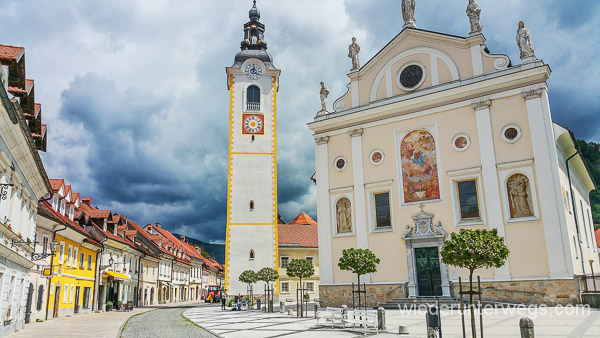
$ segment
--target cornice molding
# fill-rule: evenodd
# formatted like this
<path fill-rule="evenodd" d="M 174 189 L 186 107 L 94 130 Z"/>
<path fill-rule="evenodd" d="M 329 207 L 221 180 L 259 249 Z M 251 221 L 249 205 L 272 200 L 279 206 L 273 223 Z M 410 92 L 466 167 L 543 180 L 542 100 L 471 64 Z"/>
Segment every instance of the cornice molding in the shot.
<path fill-rule="evenodd" d="M 319 137 L 315 138 L 315 141 L 317 145 L 323 145 L 328 143 L 329 136 L 324 136 L 323 137 Z"/>
<path fill-rule="evenodd" d="M 524 91 L 520 94 L 527 100 L 541 97 L 543 90 L 544 89 L 539 88 L 537 89 L 535 89 L 527 91 Z"/>
<path fill-rule="evenodd" d="M 353 129 L 348 131 L 351 137 L 361 137 L 363 132 L 363 129 L 361 128 L 356 128 L 358 129 Z"/>
<path fill-rule="evenodd" d="M 489 109 L 489 108 L 491 105 L 491 100 L 487 99 L 486 100 L 482 100 L 478 101 L 472 103 L 472 107 L 477 111 L 478 110 Z"/>

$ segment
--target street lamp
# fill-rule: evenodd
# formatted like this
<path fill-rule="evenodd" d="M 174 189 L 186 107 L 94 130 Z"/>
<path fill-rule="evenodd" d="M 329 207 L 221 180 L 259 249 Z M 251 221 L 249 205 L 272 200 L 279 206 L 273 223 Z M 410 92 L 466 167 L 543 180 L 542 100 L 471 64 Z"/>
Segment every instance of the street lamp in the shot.
<path fill-rule="evenodd" d="M 54 255 L 58 250 L 59 244 L 56 238 L 54 238 L 50 246 L 50 253 L 45 252 L 39 253 L 32 253 L 32 261 L 34 261 L 44 259 L 49 256 L 54 256 Z"/>
<path fill-rule="evenodd" d="M 100 265 L 100 269 L 102 270 L 107 268 L 113 266 L 114 262 L 114 260 L 111 255 L 108 261 L 109 264 L 107 265 Z"/>

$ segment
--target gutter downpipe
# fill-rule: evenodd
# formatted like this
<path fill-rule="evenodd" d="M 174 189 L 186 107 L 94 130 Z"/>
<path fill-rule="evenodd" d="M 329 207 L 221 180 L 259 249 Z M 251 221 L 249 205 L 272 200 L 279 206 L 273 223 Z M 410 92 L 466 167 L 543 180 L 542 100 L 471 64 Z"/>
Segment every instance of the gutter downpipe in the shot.
<path fill-rule="evenodd" d="M 138 292 L 138 296 L 142 294 L 140 287 L 140 283 L 141 273 L 143 265 L 141 259 L 145 257 L 147 255 L 143 252 L 142 251 L 142 256 L 138 261 L 138 281 L 137 286 Z M 143 298 L 141 297 L 137 297 L 138 303 L 136 306 L 139 307 L 143 307 Z M 141 298 L 142 298 L 142 306 L 139 305 L 140 299 Z"/>
<path fill-rule="evenodd" d="M 53 276 L 53 262 L 54 256 L 57 253 L 53 253 L 55 254 L 51 256 L 50 266 L 51 270 L 50 269 L 51 274 L 50 277 L 48 281 L 48 285 L 47 290 L 48 288 L 47 296 L 46 309 L 45 320 L 48 320 L 49 303 L 50 295 L 50 287 Z M 64 228 L 57 230 L 53 230 L 52 242 L 56 238 L 56 234 L 57 232 L 66 230 L 67 226 L 63 224 Z M 59 249 L 60 251 L 60 246 Z"/>
<path fill-rule="evenodd" d="M 576 146 L 576 152 L 565 160 L 570 191 L 571 195 L 571 202 L 573 206 L 573 215 L 575 223 L 579 249 L 580 253 L 583 275 L 586 275 L 584 260 L 583 253 L 581 245 L 580 233 L 578 221 L 577 216 L 577 209 L 573 192 L 571 177 L 570 172 L 569 161 L 574 157 L 580 153 L 578 148 Z"/>
<path fill-rule="evenodd" d="M 94 292 L 98 297 L 95 303 L 96 309 L 97 311 L 101 311 L 100 306 L 101 302 L 99 298 L 98 290 L 99 286 L 99 282 L 98 275 L 100 270 L 100 266 L 98 263 L 99 257 L 101 260 L 103 252 L 105 251 L 105 247 L 103 243 L 108 239 L 105 235 L 104 238 L 100 243 L 102 245 L 102 249 L 97 253 L 96 260 L 95 279 L 96 283 Z"/>

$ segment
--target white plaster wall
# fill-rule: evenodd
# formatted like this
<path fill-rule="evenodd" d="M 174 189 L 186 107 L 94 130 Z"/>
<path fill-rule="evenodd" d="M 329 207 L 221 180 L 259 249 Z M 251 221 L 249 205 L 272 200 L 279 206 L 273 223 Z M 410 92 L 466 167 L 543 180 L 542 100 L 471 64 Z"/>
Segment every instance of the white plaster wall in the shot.
<path fill-rule="evenodd" d="M 234 155 L 232 168 L 233 172 L 231 178 L 231 208 L 230 212 L 231 218 L 230 223 L 273 223 L 273 187 L 272 164 L 272 157 L 267 155 Z M 254 210 L 250 210 L 249 205 L 250 200 L 254 200 Z"/>

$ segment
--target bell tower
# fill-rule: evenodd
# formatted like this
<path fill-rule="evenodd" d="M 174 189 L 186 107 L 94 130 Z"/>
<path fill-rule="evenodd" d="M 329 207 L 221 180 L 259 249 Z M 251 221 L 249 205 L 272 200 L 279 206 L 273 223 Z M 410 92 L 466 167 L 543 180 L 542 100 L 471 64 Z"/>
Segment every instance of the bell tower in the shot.
<path fill-rule="evenodd" d="M 265 26 L 259 21 L 260 14 L 255 1 L 249 12 L 250 21 L 244 25 L 244 33 L 240 51 L 236 55 L 232 66 L 226 68 L 229 97 L 229 129 L 228 182 L 225 287 L 229 294 L 246 294 L 246 284 L 239 282 L 238 277 L 245 270 L 257 271 L 264 267 L 278 268 L 277 152 L 276 113 L 280 70 L 274 67 L 272 57 L 267 51 L 267 44 L 264 39 Z"/>

